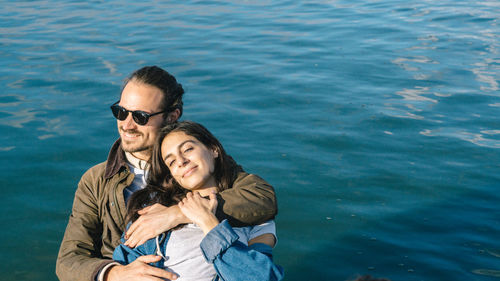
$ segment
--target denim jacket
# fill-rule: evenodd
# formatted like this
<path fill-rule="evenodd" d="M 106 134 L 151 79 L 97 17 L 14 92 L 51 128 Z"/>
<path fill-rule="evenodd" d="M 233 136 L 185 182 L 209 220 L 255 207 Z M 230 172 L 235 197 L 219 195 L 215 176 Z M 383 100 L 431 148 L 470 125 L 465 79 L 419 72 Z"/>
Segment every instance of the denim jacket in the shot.
<path fill-rule="evenodd" d="M 243 280 L 268 281 L 283 280 L 284 272 L 282 267 L 273 263 L 272 256 L 272 248 L 266 244 L 258 243 L 247 246 L 238 240 L 238 236 L 226 220 L 224 220 L 209 232 L 202 240 L 200 247 L 206 261 L 214 266 L 217 275 L 214 280 L 234 281 Z M 140 256 L 145 255 L 157 255 L 159 251 L 164 253 L 171 232 L 166 232 L 156 237 L 133 249 L 121 244 L 115 250 L 113 254 L 113 259 L 122 264 L 129 264 Z M 163 261 L 152 264 L 157 267 L 162 268 Z M 124 242 L 123 236 L 121 241 Z"/>

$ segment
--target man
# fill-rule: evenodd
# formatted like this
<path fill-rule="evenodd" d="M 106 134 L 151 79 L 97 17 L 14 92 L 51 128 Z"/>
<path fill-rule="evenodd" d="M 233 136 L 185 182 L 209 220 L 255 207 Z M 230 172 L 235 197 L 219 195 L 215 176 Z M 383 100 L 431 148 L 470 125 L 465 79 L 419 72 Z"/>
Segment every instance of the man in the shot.
<path fill-rule="evenodd" d="M 182 114 L 182 97 L 184 90 L 174 77 L 159 67 L 153 66 L 142 68 L 134 72 L 126 81 L 119 101 L 111 107 L 113 114 L 117 119 L 117 126 L 120 137 L 111 149 L 107 161 L 92 167 L 81 178 L 75 196 L 72 211 L 60 249 L 56 265 L 56 272 L 60 280 L 110 281 L 119 280 L 152 280 L 175 279 L 175 275 L 165 270 L 153 267 L 147 264 L 161 260 L 161 256 L 145 256 L 125 266 L 114 263 L 111 259 L 114 249 L 120 242 L 120 238 L 125 228 L 124 219 L 126 212 L 126 202 L 133 192 L 145 186 L 145 178 L 146 164 L 156 137 L 162 125 L 176 121 Z M 235 225 L 261 223 L 273 217 L 277 213 L 275 194 L 271 186 L 257 176 L 248 174 L 241 171 L 232 188 L 220 193 L 217 216 L 227 218 Z M 132 224 L 126 234 L 127 246 L 134 247 L 180 224 L 190 222 L 182 214 L 177 206 L 167 207 L 157 204 L 141 210 L 141 217 Z"/>

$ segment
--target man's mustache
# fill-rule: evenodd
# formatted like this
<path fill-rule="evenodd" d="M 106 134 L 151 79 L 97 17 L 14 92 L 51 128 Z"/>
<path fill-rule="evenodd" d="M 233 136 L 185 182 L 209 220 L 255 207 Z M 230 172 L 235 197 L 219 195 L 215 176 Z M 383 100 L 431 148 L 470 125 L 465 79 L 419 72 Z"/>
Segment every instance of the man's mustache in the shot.
<path fill-rule="evenodd" d="M 135 134 L 141 135 L 143 134 L 139 131 L 134 129 L 125 130 L 122 128 L 120 128 L 120 131 L 124 133 Z"/>

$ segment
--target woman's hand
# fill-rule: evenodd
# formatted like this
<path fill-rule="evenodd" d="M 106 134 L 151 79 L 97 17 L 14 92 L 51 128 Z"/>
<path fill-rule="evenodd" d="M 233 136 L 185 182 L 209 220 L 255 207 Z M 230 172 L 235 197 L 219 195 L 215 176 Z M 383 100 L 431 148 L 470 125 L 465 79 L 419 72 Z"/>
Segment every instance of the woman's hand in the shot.
<path fill-rule="evenodd" d="M 126 232 L 125 238 L 126 240 L 125 245 L 132 248 L 142 244 L 148 240 L 180 224 L 190 222 L 182 213 L 177 206 L 167 207 L 160 204 L 154 204 L 143 209 L 138 212 L 140 216 L 129 228 Z"/>
<path fill-rule="evenodd" d="M 217 200 L 214 192 L 209 195 L 209 199 L 202 198 L 199 193 L 196 192 L 194 193 L 189 192 L 186 196 L 178 205 L 182 213 L 189 219 L 199 226 L 203 231 L 206 234 L 212 229 L 220 223 L 215 216 L 215 212 L 217 205 Z"/>

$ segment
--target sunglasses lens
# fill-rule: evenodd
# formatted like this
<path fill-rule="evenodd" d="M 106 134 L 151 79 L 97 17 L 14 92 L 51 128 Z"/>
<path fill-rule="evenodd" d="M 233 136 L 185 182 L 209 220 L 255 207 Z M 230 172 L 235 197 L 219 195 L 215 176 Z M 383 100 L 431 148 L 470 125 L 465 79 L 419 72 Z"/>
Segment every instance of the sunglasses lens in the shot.
<path fill-rule="evenodd" d="M 139 125 L 144 125 L 148 123 L 149 116 L 148 114 L 144 112 L 140 112 L 136 111 L 137 112 L 132 112 L 132 116 L 135 122 Z"/>
<path fill-rule="evenodd" d="M 114 105 L 110 107 L 115 118 L 122 121 L 126 119 L 128 115 L 128 112 L 122 107 L 118 105 Z"/>
<path fill-rule="evenodd" d="M 115 104 L 110 107 L 115 118 L 121 121 L 123 121 L 127 119 L 129 112 L 132 113 L 133 120 L 134 120 L 136 124 L 141 125 L 145 125 L 148 123 L 150 116 L 155 115 L 160 113 L 151 114 L 141 111 L 130 111 L 124 108 L 117 104 Z"/>

